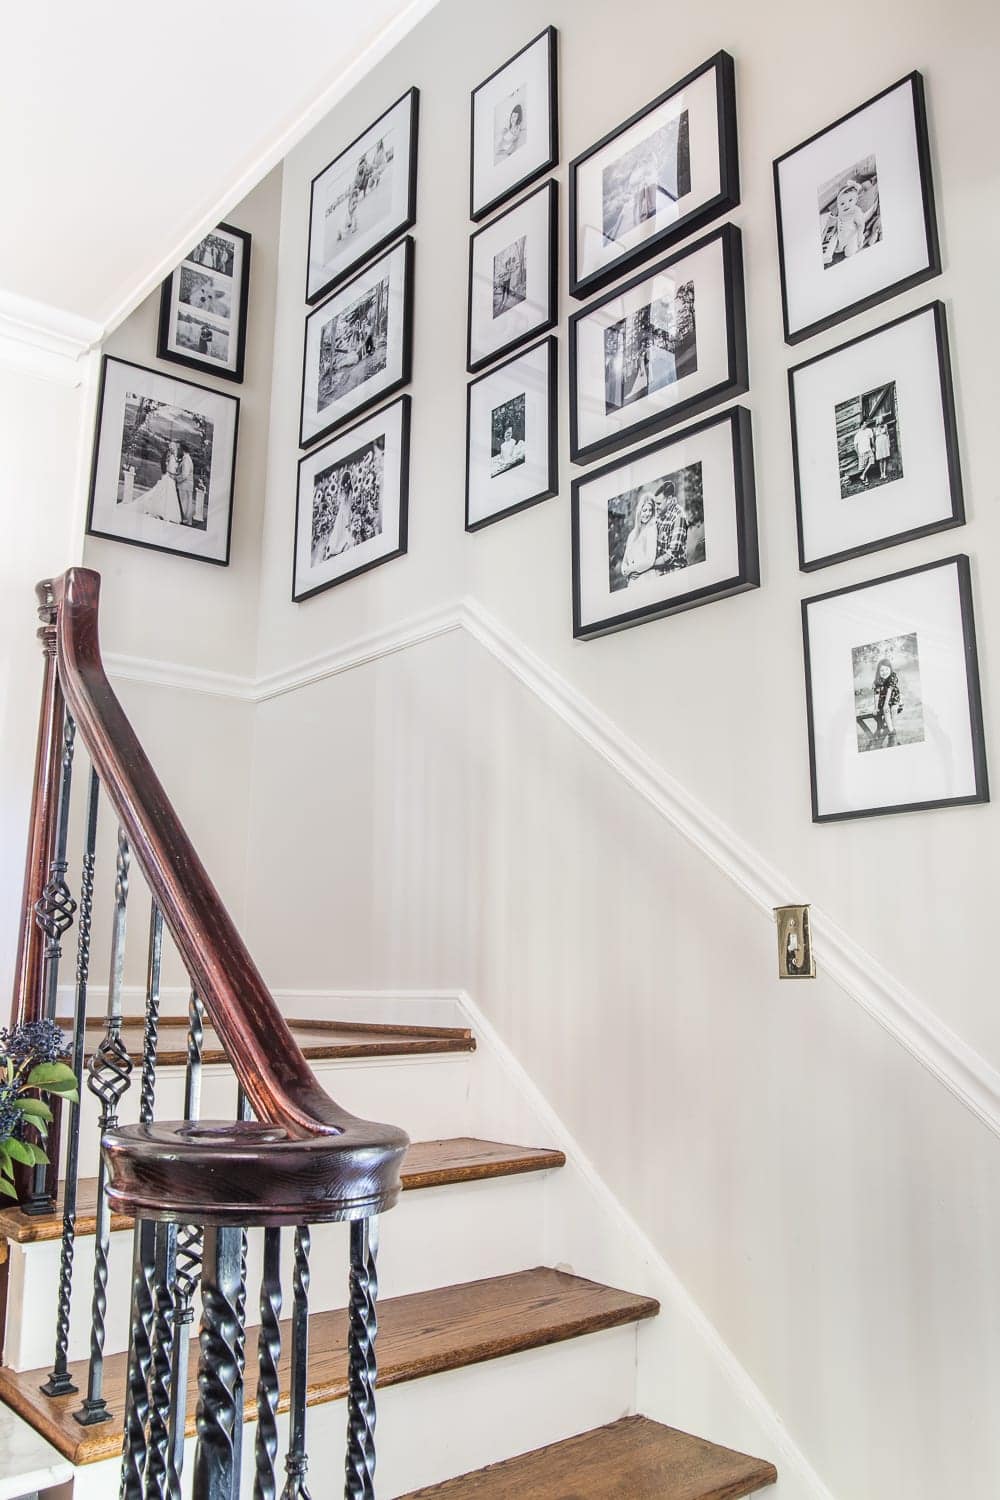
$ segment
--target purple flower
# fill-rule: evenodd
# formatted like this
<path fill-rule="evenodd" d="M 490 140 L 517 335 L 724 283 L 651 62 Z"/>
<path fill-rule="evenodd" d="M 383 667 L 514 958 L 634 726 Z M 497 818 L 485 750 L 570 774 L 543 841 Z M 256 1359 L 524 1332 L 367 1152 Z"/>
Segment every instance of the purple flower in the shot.
<path fill-rule="evenodd" d="M 13 1027 L 0 1029 L 0 1053 L 5 1053 L 18 1063 L 30 1060 L 34 1063 L 55 1062 L 67 1058 L 69 1051 L 65 1034 L 55 1021 L 48 1019 L 41 1019 Z"/>

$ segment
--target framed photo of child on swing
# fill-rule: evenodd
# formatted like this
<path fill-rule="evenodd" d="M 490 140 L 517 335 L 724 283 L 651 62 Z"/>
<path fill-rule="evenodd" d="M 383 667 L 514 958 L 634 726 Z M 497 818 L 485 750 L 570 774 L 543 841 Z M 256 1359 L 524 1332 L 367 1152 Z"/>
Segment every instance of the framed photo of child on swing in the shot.
<path fill-rule="evenodd" d="M 962 554 L 802 601 L 813 821 L 818 822 L 989 801 L 969 558 Z"/>
<path fill-rule="evenodd" d="M 914 72 L 773 162 L 785 340 L 792 345 L 941 273 L 922 76 Z"/>

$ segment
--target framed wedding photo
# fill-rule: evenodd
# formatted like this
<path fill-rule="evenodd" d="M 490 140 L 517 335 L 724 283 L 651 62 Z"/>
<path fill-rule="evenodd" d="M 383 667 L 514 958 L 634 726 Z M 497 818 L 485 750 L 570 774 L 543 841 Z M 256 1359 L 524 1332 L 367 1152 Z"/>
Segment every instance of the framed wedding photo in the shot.
<path fill-rule="evenodd" d="M 225 566 L 229 562 L 239 404 L 238 398 L 107 355 L 102 364 L 87 524 L 88 534 Z"/>
<path fill-rule="evenodd" d="M 569 323 L 570 417 L 571 457 L 578 464 L 609 453 L 749 389 L 741 239 L 739 230 L 728 224 L 646 271 L 572 316 Z"/>
<path fill-rule="evenodd" d="M 412 87 L 317 175 L 311 182 L 306 295 L 306 302 L 313 305 L 415 223 L 416 215 L 416 180 L 419 91 Z"/>
<path fill-rule="evenodd" d="M 472 91 L 471 100 L 470 188 L 470 217 L 477 223 L 506 200 L 553 168 L 558 163 L 557 31 L 550 25 Z"/>
<path fill-rule="evenodd" d="M 819 822 L 989 801 L 969 559 L 960 555 L 802 601 L 813 820 Z"/>
<path fill-rule="evenodd" d="M 736 407 L 572 481 L 573 636 L 586 640 L 758 587 L 759 569 L 753 457 L 750 412 Z"/>
<path fill-rule="evenodd" d="M 945 307 L 937 301 L 788 371 L 800 568 L 809 571 L 965 523 L 965 519 Z"/>
<path fill-rule="evenodd" d="M 466 504 L 465 530 L 472 532 L 557 494 L 558 488 L 557 427 L 557 344 L 553 335 L 469 383 L 467 401 Z"/>
<path fill-rule="evenodd" d="M 941 263 L 934 203 L 922 76 L 914 72 L 773 162 L 785 340 L 792 345 L 941 273 Z"/>
<path fill-rule="evenodd" d="M 297 603 L 406 553 L 411 397 L 404 395 L 391 404 L 303 457 L 298 463 L 292 598 Z"/>
<path fill-rule="evenodd" d="M 157 356 L 237 382 L 243 381 L 244 371 L 249 284 L 251 240 L 250 233 L 222 223 L 213 232 L 205 236 L 163 284 L 161 294 Z"/>
<path fill-rule="evenodd" d="M 412 353 L 412 290 L 414 245 L 409 236 L 306 316 L 300 430 L 300 447 L 309 446 L 406 384 L 410 380 Z"/>
<path fill-rule="evenodd" d="M 739 204 L 740 198 L 734 63 L 727 53 L 719 52 L 600 140 L 570 164 L 570 290 L 573 297 L 583 298 Z"/>
<path fill-rule="evenodd" d="M 554 326 L 557 320 L 557 245 L 558 185 L 550 180 L 470 237 L 468 307 L 467 369 L 471 374 Z"/>

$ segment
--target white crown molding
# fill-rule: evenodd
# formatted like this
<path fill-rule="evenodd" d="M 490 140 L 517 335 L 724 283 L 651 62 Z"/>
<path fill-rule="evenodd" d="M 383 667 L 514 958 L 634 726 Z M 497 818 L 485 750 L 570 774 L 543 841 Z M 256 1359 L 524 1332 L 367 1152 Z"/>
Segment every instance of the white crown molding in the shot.
<path fill-rule="evenodd" d="M 105 333 L 101 325 L 58 308 L 0 289 L 0 363 L 40 378 L 74 386 L 82 384 L 86 375 L 86 357 L 100 342 Z"/>
<path fill-rule="evenodd" d="M 774 911 L 800 883 L 784 876 L 724 821 L 718 818 L 591 702 L 473 599 L 467 597 L 355 640 L 297 666 L 254 680 L 123 657 L 107 658 L 113 675 L 194 691 L 232 696 L 255 703 L 269 701 L 463 628 L 629 784 L 640 796 L 745 893 L 770 924 Z M 816 958 L 825 973 L 996 1135 L 1000 1136 L 1000 1072 L 945 1024 L 871 954 L 857 944 L 831 917 L 815 906 L 811 910 Z"/>

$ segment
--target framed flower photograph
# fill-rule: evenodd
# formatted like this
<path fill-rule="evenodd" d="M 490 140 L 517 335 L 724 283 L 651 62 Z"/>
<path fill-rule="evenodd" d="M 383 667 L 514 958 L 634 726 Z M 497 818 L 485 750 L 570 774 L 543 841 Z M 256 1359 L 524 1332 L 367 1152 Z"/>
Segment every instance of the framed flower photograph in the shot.
<path fill-rule="evenodd" d="M 802 601 L 813 820 L 818 822 L 989 801 L 969 559 L 960 555 Z"/>
<path fill-rule="evenodd" d="M 318 174 L 311 182 L 306 289 L 306 302 L 313 305 L 415 223 L 416 215 L 416 182 L 419 91 L 414 87 L 400 98 Z"/>
<path fill-rule="evenodd" d="M 88 534 L 225 566 L 229 562 L 239 404 L 236 397 L 106 355 L 102 364 L 87 524 Z"/>
<path fill-rule="evenodd" d="M 242 383 L 244 371 L 250 266 L 251 234 L 223 223 L 200 241 L 161 287 L 157 357 L 209 372 L 219 377 Z"/>
<path fill-rule="evenodd" d="M 413 239 L 409 236 L 306 316 L 299 446 L 305 447 L 339 427 L 409 382 L 412 356 L 412 311 Z"/>
<path fill-rule="evenodd" d="M 406 395 L 304 456 L 298 463 L 292 598 L 297 603 L 406 553 L 411 398 Z"/>
<path fill-rule="evenodd" d="M 945 307 L 937 301 L 788 371 L 800 568 L 809 571 L 964 523 L 964 509 Z"/>
<path fill-rule="evenodd" d="M 468 307 L 467 369 L 471 374 L 555 325 L 557 318 L 557 234 L 558 190 L 555 182 L 547 182 L 470 237 Z"/>
<path fill-rule="evenodd" d="M 922 76 L 914 72 L 773 162 L 785 339 L 791 345 L 941 273 Z"/>
<path fill-rule="evenodd" d="M 557 31 L 549 25 L 471 92 L 470 217 L 478 222 L 509 198 L 552 169 L 558 163 Z"/>
<path fill-rule="evenodd" d="M 730 55 L 721 51 L 610 132 L 570 164 L 570 290 L 573 297 L 584 298 L 740 203 L 734 63 Z"/>
<path fill-rule="evenodd" d="M 557 494 L 558 486 L 557 427 L 557 346 L 555 336 L 550 336 L 469 383 L 467 390 L 466 530 L 472 532 Z"/>
<path fill-rule="evenodd" d="M 749 389 L 741 240 L 739 230 L 728 224 L 651 268 L 572 316 L 569 323 L 570 416 L 571 458 L 583 463 L 614 451 Z"/>
<path fill-rule="evenodd" d="M 573 636 L 589 639 L 749 590 L 760 585 L 750 411 L 737 407 L 572 481 Z"/>

